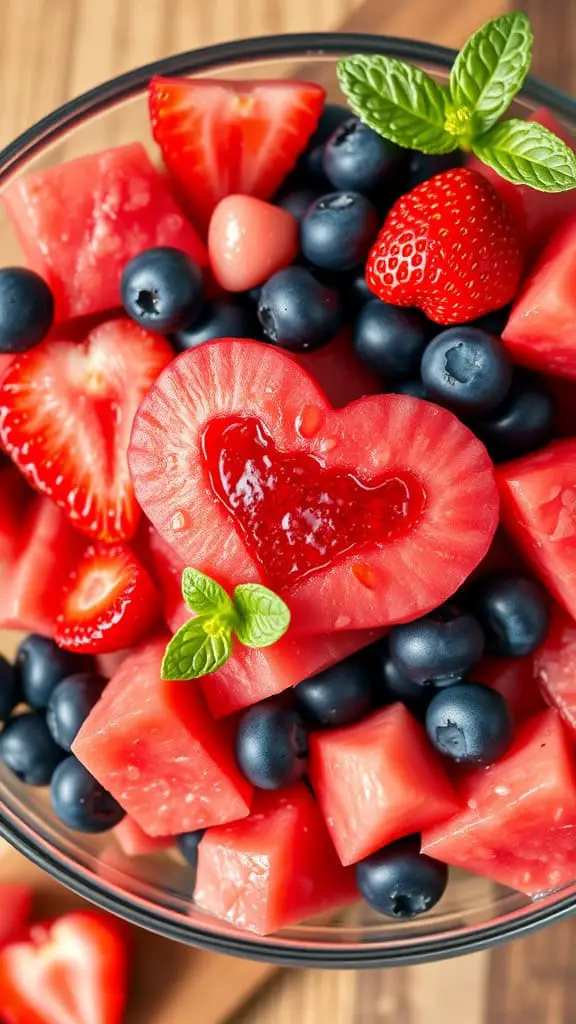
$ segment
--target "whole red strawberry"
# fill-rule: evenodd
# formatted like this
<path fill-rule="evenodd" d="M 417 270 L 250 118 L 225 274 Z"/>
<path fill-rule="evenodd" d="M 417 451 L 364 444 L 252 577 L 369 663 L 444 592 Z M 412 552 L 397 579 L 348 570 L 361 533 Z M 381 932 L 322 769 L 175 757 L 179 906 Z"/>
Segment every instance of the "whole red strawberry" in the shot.
<path fill-rule="evenodd" d="M 490 184 L 480 173 L 464 168 L 446 171 L 426 181 L 399 199 L 390 210 L 366 263 L 366 278 L 369 288 L 382 300 L 399 306 L 417 306 L 432 320 L 441 324 L 463 323 L 500 308 L 512 300 L 517 290 L 523 267 L 523 257 L 517 231 L 508 209 Z"/>

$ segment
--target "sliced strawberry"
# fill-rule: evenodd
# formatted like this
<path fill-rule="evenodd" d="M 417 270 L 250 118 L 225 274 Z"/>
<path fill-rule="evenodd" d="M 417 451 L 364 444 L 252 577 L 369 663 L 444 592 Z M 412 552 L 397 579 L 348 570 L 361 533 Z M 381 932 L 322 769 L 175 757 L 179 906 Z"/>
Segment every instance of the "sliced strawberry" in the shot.
<path fill-rule="evenodd" d="M 191 79 L 154 77 L 150 83 L 149 104 L 154 138 L 161 148 L 165 164 L 175 179 L 196 224 L 206 231 L 212 213 L 219 200 L 232 193 L 252 195 L 265 199 L 272 196 L 293 166 L 316 128 L 324 104 L 325 92 L 319 85 L 296 81 L 264 81 L 228 82 L 206 79 Z"/>
<path fill-rule="evenodd" d="M 33 924 L 22 939 L 7 946 L 0 954 L 0 1006 L 5 1024 L 122 1024 L 127 994 L 128 963 L 125 928 L 112 917 L 90 911 L 66 914 L 52 922 Z"/>
<path fill-rule="evenodd" d="M 6 943 L 11 940 L 22 931 L 29 917 L 32 906 L 33 895 L 31 889 L 28 885 L 15 883 L 0 883 L 0 948 Z"/>
<path fill-rule="evenodd" d="M 86 545 L 83 536 L 72 528 L 60 509 L 46 498 L 34 496 L 24 517 L 23 528 L 18 538 L 7 572 L 3 574 L 0 589 L 0 627 L 25 630 L 48 636 L 53 636 L 60 607 L 60 597 L 64 584 Z"/>
<path fill-rule="evenodd" d="M 412 619 L 443 602 L 454 592 L 485 555 L 497 525 L 498 505 L 492 465 L 483 446 L 452 414 L 436 405 L 401 395 L 367 397 L 336 412 L 314 382 L 295 362 L 275 349 L 255 342 L 222 340 L 183 354 L 169 366 L 146 396 L 136 416 L 129 457 L 137 496 L 147 516 L 183 561 L 232 586 L 240 582 L 264 580 L 286 597 L 293 613 L 293 632 L 322 632 L 369 628 Z"/>
<path fill-rule="evenodd" d="M 90 333 L 83 343 L 67 341 L 47 341 L 13 360 L 0 385 L 0 441 L 32 485 L 55 501 L 78 529 L 99 539 L 111 541 L 130 538 L 136 530 L 139 514 L 128 469 L 126 454 L 134 416 L 142 398 L 160 371 L 172 358 L 172 349 L 165 339 L 147 332 L 127 319 L 104 323 Z"/>
<path fill-rule="evenodd" d="M 123 544 L 106 545 L 102 543 L 89 547 L 65 585 L 61 612 L 58 618 L 55 638 L 58 645 L 66 649 L 84 653 L 108 653 L 120 650 L 139 642 L 158 618 L 160 611 L 160 598 L 149 575 L 128 546 Z"/>
<path fill-rule="evenodd" d="M 25 525 L 28 513 L 35 496 L 33 491 L 29 488 L 22 476 L 10 462 L 6 461 L 0 468 L 0 579 L 5 587 L 17 556 L 21 553 L 25 540 Z"/>

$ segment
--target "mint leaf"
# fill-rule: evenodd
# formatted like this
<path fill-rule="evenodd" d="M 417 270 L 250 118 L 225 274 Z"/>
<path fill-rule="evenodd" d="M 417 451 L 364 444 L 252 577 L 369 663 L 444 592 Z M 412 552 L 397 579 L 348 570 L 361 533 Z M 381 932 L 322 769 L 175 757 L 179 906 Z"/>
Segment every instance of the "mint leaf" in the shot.
<path fill-rule="evenodd" d="M 530 123 L 519 119 L 512 119 L 497 124 L 486 133 L 472 142 L 472 150 L 478 158 L 498 172 L 503 178 L 516 184 L 524 184 L 543 192 L 562 192 L 576 187 L 576 156 L 569 146 L 545 127 L 535 122 Z"/>
<path fill-rule="evenodd" d="M 470 137 L 482 134 L 490 128 L 506 110 L 522 86 L 530 65 L 533 39 L 530 23 L 525 14 L 517 12 L 498 17 L 482 26 L 466 43 L 458 55 L 452 68 L 450 78 L 450 89 L 453 102 L 456 108 L 466 108 L 472 116 Z"/>
<path fill-rule="evenodd" d="M 258 648 L 270 646 L 284 635 L 290 625 L 290 611 L 282 599 L 266 587 L 256 584 L 245 584 L 236 587 L 234 593 L 234 604 L 237 616 L 234 628 L 240 642 L 246 646 Z"/>
<path fill-rule="evenodd" d="M 203 615 L 186 622 L 171 639 L 166 649 L 161 668 L 161 678 L 168 680 L 191 680 L 214 672 L 226 662 L 232 653 L 232 631 L 211 616 Z"/>
<path fill-rule="evenodd" d="M 199 615 L 220 613 L 229 614 L 233 612 L 233 605 L 231 599 L 223 588 L 211 578 L 198 570 L 193 568 L 185 568 L 182 577 L 182 593 L 187 606 Z"/>
<path fill-rule="evenodd" d="M 432 154 L 447 153 L 459 147 L 458 138 L 445 129 L 448 115 L 452 112 L 450 97 L 446 88 L 438 84 L 420 69 L 397 60 L 379 55 L 357 55 L 339 61 L 337 67 L 339 84 L 353 111 L 364 123 L 384 137 L 401 146 Z"/>

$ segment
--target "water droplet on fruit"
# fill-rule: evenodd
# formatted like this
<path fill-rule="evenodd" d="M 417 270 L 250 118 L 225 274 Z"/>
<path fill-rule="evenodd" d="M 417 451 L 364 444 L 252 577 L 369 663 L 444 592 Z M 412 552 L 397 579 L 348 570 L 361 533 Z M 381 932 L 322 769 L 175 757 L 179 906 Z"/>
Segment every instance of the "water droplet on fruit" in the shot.
<path fill-rule="evenodd" d="M 171 522 L 171 527 L 174 532 L 181 532 L 188 528 L 191 523 L 191 517 L 187 511 L 180 509 L 174 513 Z"/>
<path fill-rule="evenodd" d="M 308 405 L 303 408 L 301 412 L 297 417 L 295 423 L 296 429 L 303 438 L 312 438 L 317 434 L 321 426 L 322 420 L 322 412 L 317 406 Z"/>
<path fill-rule="evenodd" d="M 362 562 L 357 562 L 352 567 L 352 573 L 361 585 L 365 586 L 368 589 L 372 590 L 376 589 L 377 583 L 377 578 L 373 568 L 368 563 Z"/>
<path fill-rule="evenodd" d="M 140 778 L 140 772 L 139 768 L 133 765 L 128 765 L 127 770 L 127 775 L 131 780 L 136 781 Z"/>
<path fill-rule="evenodd" d="M 336 629 L 343 629 L 347 628 L 350 624 L 352 620 L 349 616 L 339 616 L 336 621 L 335 624 Z"/>
<path fill-rule="evenodd" d="M 337 441 L 333 438 L 325 438 L 320 442 L 320 447 L 323 452 L 327 452 L 332 450 L 337 446 Z"/>

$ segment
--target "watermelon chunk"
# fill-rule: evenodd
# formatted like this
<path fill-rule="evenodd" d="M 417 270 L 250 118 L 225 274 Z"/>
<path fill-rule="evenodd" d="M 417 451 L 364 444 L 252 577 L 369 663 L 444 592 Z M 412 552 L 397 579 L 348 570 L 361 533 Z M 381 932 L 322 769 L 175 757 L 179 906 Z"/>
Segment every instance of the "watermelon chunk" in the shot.
<path fill-rule="evenodd" d="M 184 250 L 204 268 L 208 263 L 207 251 L 192 225 L 186 220 L 171 193 L 166 178 L 154 167 L 141 143 L 134 143 L 83 157 L 23 176 L 8 185 L 1 196 L 30 266 L 45 278 L 55 296 L 55 319 L 59 322 L 121 306 L 119 284 L 123 267 L 132 257 L 152 246 L 172 246 Z"/>
<path fill-rule="evenodd" d="M 529 560 L 550 591 L 572 616 L 576 616 L 576 439 L 554 442 L 537 452 L 497 467 L 497 479 L 501 500 L 501 519 L 517 545 Z"/>
<path fill-rule="evenodd" d="M 28 507 L 8 571 L 3 573 L 0 591 L 0 627 L 19 629 L 53 637 L 60 608 L 63 587 L 85 546 L 85 538 L 71 527 L 65 515 L 48 499 L 36 496 Z"/>
<path fill-rule="evenodd" d="M 160 637 L 137 649 L 123 663 L 83 725 L 73 745 L 75 755 L 117 800 L 145 832 L 154 837 L 177 834 L 231 821 L 247 816 L 253 791 L 235 765 L 231 730 L 211 719 L 198 686 L 191 682 L 165 681 L 160 678 L 160 667 L 168 637 Z"/>
<path fill-rule="evenodd" d="M 503 179 L 497 172 L 472 155 L 467 161 L 467 165 L 483 174 L 490 182 L 512 212 L 529 258 L 533 258 L 565 219 L 576 212 L 576 190 L 559 193 L 540 192 L 527 186 L 516 185 Z M 526 120 L 539 123 L 561 138 L 576 150 L 576 141 L 572 139 L 565 127 L 559 123 L 547 108 L 543 107 L 533 112 Z"/>
<path fill-rule="evenodd" d="M 24 523 L 34 498 L 33 492 L 29 488 L 24 479 L 12 464 L 8 462 L 0 465 L 0 595 L 5 590 L 17 556 L 21 553 L 24 543 Z"/>
<path fill-rule="evenodd" d="M 469 774 L 462 783 L 463 809 L 452 818 L 425 831 L 422 838 L 422 851 L 448 864 L 479 874 L 531 896 L 537 896 L 557 889 L 576 880 L 576 780 L 570 736 L 555 711 L 549 710 L 520 727 L 514 745 L 499 762 Z"/>
<path fill-rule="evenodd" d="M 113 835 L 124 853 L 130 857 L 137 857 L 152 854 L 170 847 L 173 842 L 172 837 L 163 836 L 151 837 L 127 814 L 113 830 Z"/>
<path fill-rule="evenodd" d="M 391 841 L 411 834 L 452 815 L 458 806 L 454 792 L 440 759 L 430 745 L 423 729 L 402 704 L 394 704 L 351 726 L 314 734 L 310 739 L 310 779 L 341 861 L 346 865 L 353 864 Z"/>
<path fill-rule="evenodd" d="M 573 213 L 551 238 L 527 278 L 513 307 L 502 337 L 514 360 L 532 368 L 572 379 L 576 379 L 576 293 L 574 286 L 576 271 L 576 213 Z"/>
<path fill-rule="evenodd" d="M 353 870 L 342 868 L 338 861 L 319 811 L 306 787 L 300 782 L 278 793 L 257 792 L 251 816 L 233 824 L 209 830 L 200 842 L 195 902 L 199 907 L 244 930 L 266 935 L 306 918 L 350 902 L 357 897 Z"/>
<path fill-rule="evenodd" d="M 576 733 L 576 622 L 559 607 L 555 607 L 552 614 L 550 629 L 544 644 L 534 653 L 534 674 L 545 700 L 558 711 L 565 723 L 572 731 Z"/>
<path fill-rule="evenodd" d="M 372 630 L 356 630 L 321 635 L 293 636 L 289 633 L 269 648 L 253 649 L 236 644 L 231 658 L 223 667 L 200 682 L 211 713 L 218 718 L 280 693 L 304 679 L 341 660 L 378 639 L 384 631 Z M 151 526 L 148 541 L 159 583 L 163 591 L 166 621 L 174 633 L 192 615 L 182 598 L 181 579 L 184 563 Z"/>
<path fill-rule="evenodd" d="M 536 674 L 533 656 L 510 659 L 485 659 L 473 671 L 473 680 L 489 686 L 501 694 L 508 704 L 514 722 L 518 724 L 541 712 L 545 707 Z"/>

